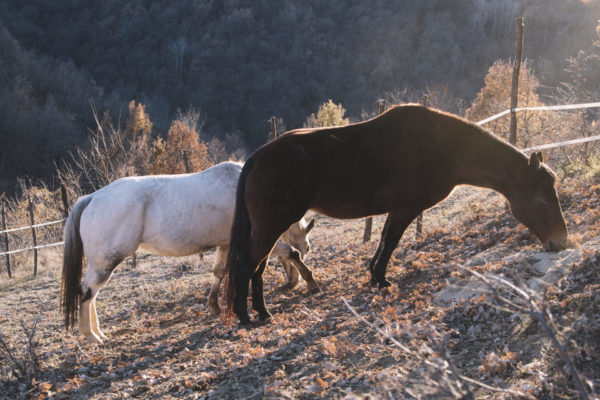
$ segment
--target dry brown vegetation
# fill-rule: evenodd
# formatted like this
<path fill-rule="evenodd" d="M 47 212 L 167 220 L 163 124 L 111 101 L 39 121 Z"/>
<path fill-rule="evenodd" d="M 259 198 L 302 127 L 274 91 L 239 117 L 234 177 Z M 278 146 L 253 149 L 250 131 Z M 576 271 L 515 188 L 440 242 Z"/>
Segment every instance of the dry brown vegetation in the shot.
<path fill-rule="evenodd" d="M 0 350 L 0 395 L 9 398 L 274 398 L 330 398 L 371 396 L 382 398 L 452 398 L 471 394 L 477 398 L 578 398 L 574 381 L 540 323 L 527 314 L 500 308 L 491 291 L 467 271 L 506 276 L 507 281 L 534 288 L 553 316 L 552 325 L 589 393 L 600 383 L 598 323 L 600 312 L 598 289 L 600 285 L 599 233 L 600 227 L 600 187 L 571 181 L 563 185 L 561 197 L 574 247 L 557 254 L 542 253 L 540 244 L 507 212 L 503 198 L 490 191 L 462 187 L 442 204 L 425 214 L 426 237 L 416 242 L 411 227 L 391 259 L 388 274 L 393 287 L 383 291 L 370 286 L 365 266 L 375 249 L 376 241 L 362 243 L 363 221 L 340 221 L 318 216 L 312 239 L 314 248 L 307 261 L 324 292 L 309 296 L 302 285 L 291 291 L 280 290 L 285 280 L 280 268 L 269 267 L 265 281 L 267 301 L 274 315 L 272 323 L 249 330 L 228 326 L 210 315 L 204 301 L 210 285 L 212 255 L 176 259 L 140 254 L 136 270 L 126 261 L 97 298 L 100 321 L 110 339 L 104 346 L 86 345 L 78 335 L 64 331 L 58 305 L 60 254 L 55 250 L 46 250 L 40 275 L 34 280 L 23 276 L 0 282 L 0 333 L 15 360 L 27 370 L 22 374 L 4 351 Z M 31 364 L 31 348 L 38 357 L 39 371 Z M 32 344 L 26 341 L 35 321 L 37 325 Z M 469 379 L 495 388 L 498 392 L 470 383 Z M 381 227 L 383 218 L 375 218 L 376 233 Z M 539 283 L 548 278 L 550 285 Z"/>

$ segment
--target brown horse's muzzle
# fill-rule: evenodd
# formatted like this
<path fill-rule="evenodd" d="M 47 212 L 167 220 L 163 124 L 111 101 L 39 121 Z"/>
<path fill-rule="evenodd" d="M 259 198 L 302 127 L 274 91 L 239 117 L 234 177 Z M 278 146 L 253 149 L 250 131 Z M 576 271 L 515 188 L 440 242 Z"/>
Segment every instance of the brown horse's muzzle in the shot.
<path fill-rule="evenodd" d="M 543 246 L 546 251 L 557 252 L 567 248 L 568 244 L 568 234 L 566 230 L 565 231 L 553 236 L 553 237 L 543 241 Z"/>

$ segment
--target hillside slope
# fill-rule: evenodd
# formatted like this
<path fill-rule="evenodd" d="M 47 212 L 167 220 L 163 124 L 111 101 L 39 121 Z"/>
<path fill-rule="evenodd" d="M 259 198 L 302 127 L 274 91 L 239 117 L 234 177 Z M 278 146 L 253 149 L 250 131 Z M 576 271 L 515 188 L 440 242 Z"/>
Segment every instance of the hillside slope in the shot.
<path fill-rule="evenodd" d="M 83 344 L 80 337 L 64 332 L 58 309 L 58 270 L 56 258 L 38 280 L 23 279 L 0 284 L 0 332 L 5 341 L 13 345 L 18 359 L 24 359 L 21 319 L 27 328 L 40 317 L 36 338 L 41 370 L 35 378 L 10 378 L 10 360 L 0 358 L 0 393 L 9 398 L 46 397 L 52 394 L 59 398 L 299 398 L 361 396 L 420 398 L 453 398 L 445 383 L 457 380 L 450 367 L 438 368 L 430 364 L 444 358 L 442 342 L 457 373 L 509 392 L 495 392 L 470 384 L 476 398 L 516 398 L 518 393 L 539 398 L 576 398 L 572 383 L 538 323 L 524 314 L 496 309 L 490 291 L 474 292 L 479 283 L 465 270 L 450 267 L 456 264 L 484 274 L 502 275 L 513 281 L 537 282 L 549 269 L 557 272 L 542 293 L 558 328 L 573 328 L 569 353 L 580 375 L 598 387 L 600 383 L 599 353 L 600 289 L 600 187 L 568 182 L 560 195 L 574 246 L 560 253 L 543 253 L 538 242 L 506 211 L 504 200 L 492 191 L 460 187 L 449 199 L 425 214 L 426 237 L 415 241 L 412 226 L 391 258 L 388 275 L 393 286 L 384 292 L 370 286 L 365 266 L 378 243 L 362 243 L 363 220 L 341 221 L 318 216 L 312 239 L 314 248 L 307 261 L 324 291 L 308 296 L 303 283 L 290 292 L 278 288 L 285 282 L 280 268 L 269 267 L 266 279 L 266 301 L 274 315 L 272 323 L 249 330 L 228 326 L 208 314 L 204 302 L 210 283 L 211 256 L 177 259 L 140 255 L 137 270 L 123 264 L 97 299 L 100 322 L 110 339 L 104 346 Z M 440 298 L 452 288 L 472 291 L 462 299 Z M 368 321 L 394 337 L 398 344 L 378 334 L 364 322 Z M 375 229 L 380 229 L 384 218 L 375 218 Z M 361 317 L 356 317 L 342 299 Z"/>

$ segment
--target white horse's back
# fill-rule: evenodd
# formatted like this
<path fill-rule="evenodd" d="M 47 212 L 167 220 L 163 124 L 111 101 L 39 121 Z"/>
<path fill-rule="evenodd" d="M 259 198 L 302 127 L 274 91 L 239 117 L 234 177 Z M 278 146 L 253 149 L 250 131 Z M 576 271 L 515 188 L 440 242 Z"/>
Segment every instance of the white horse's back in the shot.
<path fill-rule="evenodd" d="M 169 256 L 181 256 L 190 255 L 228 242 L 234 206 L 236 185 L 242 167 L 238 163 L 226 162 L 199 173 L 178 175 L 163 175 L 121 178 L 92 194 L 92 199 L 81 216 L 81 236 L 87 257 L 97 260 L 102 265 L 108 256 L 113 259 L 122 258 L 132 254 L 139 246 L 157 254 Z"/>

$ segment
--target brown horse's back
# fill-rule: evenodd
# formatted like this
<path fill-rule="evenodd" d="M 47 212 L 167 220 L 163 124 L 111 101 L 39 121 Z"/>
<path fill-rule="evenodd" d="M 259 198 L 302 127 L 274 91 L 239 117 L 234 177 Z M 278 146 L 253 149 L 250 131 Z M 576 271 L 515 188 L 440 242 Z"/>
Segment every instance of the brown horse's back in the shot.
<path fill-rule="evenodd" d="M 323 129 L 293 131 L 281 137 L 274 143 L 259 150 L 257 154 L 267 174 L 256 164 L 252 175 L 257 175 L 257 180 L 269 179 L 272 186 L 289 187 L 284 196 L 281 190 L 277 191 L 278 200 L 292 204 L 297 202 L 302 203 L 301 208 L 312 209 L 330 216 L 340 218 L 355 218 L 382 213 L 417 202 L 422 203 L 432 190 L 447 192 L 451 189 L 450 178 L 439 164 L 446 161 L 442 152 L 432 150 L 432 132 L 425 132 L 419 125 L 428 117 L 428 111 L 421 107 L 405 107 L 399 110 L 392 110 L 389 118 L 382 117 L 353 125 Z M 412 112 L 412 118 L 398 118 L 397 113 Z M 272 165 L 286 165 L 275 174 Z M 414 112 L 423 114 L 423 118 L 414 118 Z"/>

